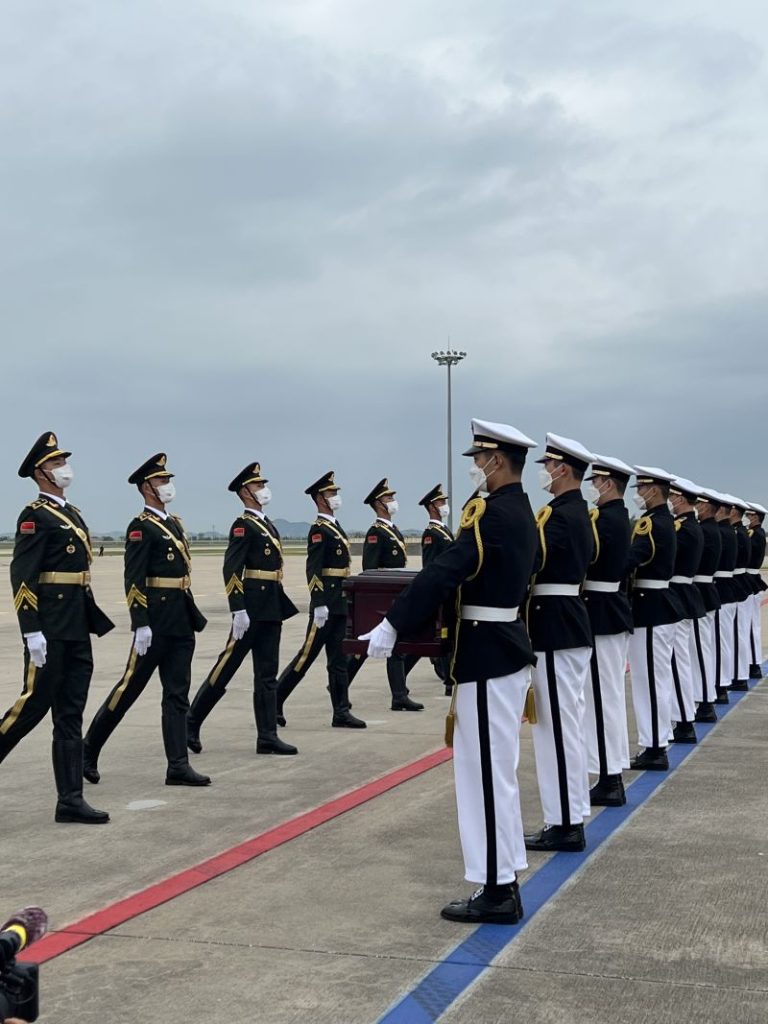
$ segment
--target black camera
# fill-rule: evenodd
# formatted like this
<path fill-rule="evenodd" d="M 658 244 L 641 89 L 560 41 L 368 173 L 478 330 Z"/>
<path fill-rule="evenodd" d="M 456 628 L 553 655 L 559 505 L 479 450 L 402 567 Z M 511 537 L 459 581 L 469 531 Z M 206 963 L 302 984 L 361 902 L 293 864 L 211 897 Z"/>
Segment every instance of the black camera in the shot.
<path fill-rule="evenodd" d="M 47 929 L 47 915 L 38 907 L 28 907 L 9 919 L 0 930 L 0 1024 L 11 1016 L 30 1022 L 36 1021 L 39 1014 L 39 970 L 37 965 L 16 963 L 16 954 L 43 936 Z"/>

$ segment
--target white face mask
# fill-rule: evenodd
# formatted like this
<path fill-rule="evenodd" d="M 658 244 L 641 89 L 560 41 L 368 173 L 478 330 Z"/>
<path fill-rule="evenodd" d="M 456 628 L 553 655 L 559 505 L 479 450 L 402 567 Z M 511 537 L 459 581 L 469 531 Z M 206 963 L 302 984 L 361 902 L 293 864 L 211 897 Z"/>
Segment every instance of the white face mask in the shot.
<path fill-rule="evenodd" d="M 327 500 L 328 508 L 333 512 L 338 511 L 342 506 L 342 497 L 337 494 L 330 496 Z"/>
<path fill-rule="evenodd" d="M 159 485 L 154 489 L 158 499 L 162 504 L 166 505 L 173 501 L 176 495 L 175 485 L 170 481 L 167 483 Z"/>
<path fill-rule="evenodd" d="M 638 509 L 642 511 L 646 510 L 646 498 L 643 496 L 636 492 L 633 496 L 633 500 Z"/>
<path fill-rule="evenodd" d="M 68 461 L 61 466 L 53 468 L 49 471 L 56 487 L 60 489 L 65 489 L 70 486 L 74 478 L 74 472 Z"/>
<path fill-rule="evenodd" d="M 440 517 L 443 522 L 447 522 L 450 516 L 450 507 L 448 502 L 439 508 L 439 513 Z"/>
<path fill-rule="evenodd" d="M 596 505 L 602 496 L 602 492 L 598 489 L 594 483 L 589 483 L 587 489 L 587 499 Z"/>
<path fill-rule="evenodd" d="M 554 482 L 551 474 L 544 466 L 538 469 L 538 481 L 541 488 L 549 493 Z"/>
<path fill-rule="evenodd" d="M 266 484 L 252 494 L 253 496 L 258 503 L 263 507 L 267 505 L 272 499 L 272 493 L 270 489 Z"/>
<path fill-rule="evenodd" d="M 475 463 L 469 467 L 469 474 L 473 487 L 484 496 L 488 494 L 486 485 L 489 477 L 495 472 L 495 468 L 487 473 L 485 468 Z"/>
<path fill-rule="evenodd" d="M 387 511 L 390 516 L 394 516 L 399 510 L 399 502 L 395 499 L 391 501 L 384 504 Z"/>

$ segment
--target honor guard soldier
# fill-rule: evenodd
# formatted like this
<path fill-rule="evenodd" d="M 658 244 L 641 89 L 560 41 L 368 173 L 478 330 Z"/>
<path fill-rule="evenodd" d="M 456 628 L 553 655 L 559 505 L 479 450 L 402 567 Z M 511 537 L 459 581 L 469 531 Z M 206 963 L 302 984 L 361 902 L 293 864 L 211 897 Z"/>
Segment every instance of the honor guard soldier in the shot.
<path fill-rule="evenodd" d="M 671 705 L 673 685 L 672 654 L 676 625 L 684 616 L 678 597 L 670 589 L 670 580 L 674 573 L 676 550 L 676 530 L 667 502 L 673 475 L 655 467 L 636 466 L 636 504 L 643 514 L 634 525 L 626 572 L 632 575 L 632 605 L 634 630 L 628 646 L 633 702 L 641 752 L 631 760 L 630 767 L 635 770 L 668 771 L 667 749 L 671 726 Z"/>
<path fill-rule="evenodd" d="M 732 672 L 736 656 L 734 640 L 736 617 L 736 604 L 739 594 L 734 575 L 737 558 L 737 539 L 730 522 L 732 503 L 731 496 L 718 492 L 707 492 L 719 502 L 715 513 L 721 540 L 721 553 L 718 568 L 714 575 L 721 604 L 717 614 L 716 653 L 718 665 L 718 673 L 716 683 L 716 704 L 729 704 L 728 689 L 733 677 Z"/>
<path fill-rule="evenodd" d="M 91 540 L 80 510 L 66 501 L 65 491 L 74 477 L 68 459 L 71 453 L 60 449 L 56 435 L 48 431 L 39 437 L 18 469 L 19 477 L 32 479 L 40 491 L 39 498 L 25 506 L 18 520 L 10 572 L 15 608 L 24 641 L 24 685 L 21 695 L 0 720 L 0 762 L 51 710 L 53 725 L 52 761 L 58 796 L 55 821 L 100 825 L 109 821 L 108 813 L 92 808 L 82 797 L 83 746 L 82 720 L 93 669 L 90 633 L 102 636 L 115 626 L 96 604 L 90 587 Z"/>
<path fill-rule="evenodd" d="M 404 568 L 408 562 L 404 537 L 392 520 L 399 509 L 394 490 L 389 487 L 387 479 L 382 478 L 363 501 L 376 512 L 376 519 L 367 532 L 363 547 L 362 570 Z M 422 711 L 425 705 L 411 700 L 406 682 L 406 657 L 398 654 L 388 658 L 386 667 L 391 696 L 391 711 Z M 347 659 L 347 671 L 350 685 L 366 659 L 367 655 L 350 655 Z"/>
<path fill-rule="evenodd" d="M 227 686 L 250 651 L 253 663 L 253 706 L 257 729 L 256 753 L 261 754 L 295 755 L 297 748 L 278 739 L 276 697 L 280 639 L 283 621 L 297 614 L 298 610 L 283 591 L 283 554 L 279 531 L 263 511 L 273 495 L 258 463 L 250 463 L 231 482 L 227 488 L 243 501 L 244 510 L 232 525 L 224 558 L 223 575 L 232 621 L 227 643 L 196 695 L 187 717 L 187 743 L 192 752 L 201 753 L 200 729 L 207 716 L 223 696 Z"/>
<path fill-rule="evenodd" d="M 175 489 L 164 452 L 145 461 L 127 480 L 136 486 L 145 502 L 145 509 L 130 522 L 126 533 L 124 567 L 124 584 L 134 638 L 125 672 L 95 715 L 85 739 L 85 778 L 92 783 L 99 783 L 98 758 L 111 734 L 146 686 L 155 669 L 159 670 L 162 692 L 162 732 L 167 762 L 166 785 L 202 786 L 210 784 L 210 778 L 195 771 L 188 763 L 186 719 L 195 634 L 205 628 L 206 620 L 195 604 L 190 587 L 191 558 L 187 538 L 180 518 L 166 512 L 167 505 L 175 498 Z"/>
<path fill-rule="evenodd" d="M 747 510 L 751 550 L 748 574 L 752 591 L 751 604 L 750 648 L 751 661 L 749 675 L 751 679 L 762 679 L 762 645 L 761 610 L 762 594 L 768 587 L 762 577 L 761 570 L 766 550 L 766 535 L 763 524 L 767 511 L 761 504 L 752 503 Z"/>
<path fill-rule="evenodd" d="M 332 727 L 357 729 L 366 728 L 366 723 L 351 714 L 348 693 L 346 657 L 341 649 L 346 630 L 346 597 L 341 583 L 350 573 L 350 546 L 347 536 L 335 515 L 343 502 L 331 470 L 304 490 L 317 506 L 317 518 L 310 528 L 307 544 L 306 574 L 310 598 L 309 619 L 305 641 L 299 652 L 280 675 L 277 692 L 278 724 L 285 726 L 284 703 L 307 672 L 322 649 L 326 652 L 329 691 L 333 708 Z"/>
<path fill-rule="evenodd" d="M 519 610 L 524 600 L 537 549 L 536 527 L 530 504 L 520 482 L 527 451 L 536 443 L 509 425 L 472 420 L 473 442 L 465 455 L 475 458 L 470 471 L 474 485 L 488 496 L 473 498 L 464 509 L 457 541 L 422 569 L 409 588 L 396 599 L 384 620 L 366 638 L 370 657 L 389 657 L 400 632 L 413 632 L 433 618 L 448 595 L 454 596 L 458 614 L 454 630 L 451 672 L 455 704 L 454 767 L 457 809 L 466 880 L 481 885 L 470 898 L 452 902 L 442 909 L 442 917 L 459 922 L 513 924 L 524 915 L 515 874 L 527 867 L 517 776 L 519 734 L 534 655 Z"/>
<path fill-rule="evenodd" d="M 730 689 L 736 691 L 748 691 L 748 679 L 751 654 L 750 649 L 750 629 L 752 621 L 752 608 L 751 604 L 752 588 L 748 573 L 751 557 L 751 541 L 748 530 L 743 521 L 748 506 L 746 502 L 733 496 L 730 521 L 735 533 L 737 542 L 737 554 L 734 572 L 734 582 L 738 593 L 736 607 L 734 634 L 734 666 Z"/>
<path fill-rule="evenodd" d="M 699 566 L 694 577 L 694 582 L 702 598 L 705 610 L 705 616 L 693 620 L 694 640 L 693 666 L 698 665 L 699 693 L 695 696 L 698 703 L 694 721 L 705 723 L 717 722 L 717 716 L 714 704 L 717 696 L 716 683 L 719 678 L 719 666 L 717 661 L 715 633 L 717 612 L 721 603 L 714 579 L 719 563 L 721 551 L 720 531 L 715 519 L 716 504 L 707 490 L 701 490 L 696 503 L 696 511 L 704 542 Z"/>
<path fill-rule="evenodd" d="M 696 714 L 695 696 L 701 691 L 701 672 L 694 625 L 704 617 L 706 609 L 700 592 L 694 581 L 700 565 L 704 547 L 704 535 L 696 517 L 695 505 L 701 489 L 686 478 L 676 477 L 670 486 L 670 504 L 677 536 L 675 566 L 669 589 L 677 596 L 683 610 L 683 618 L 677 623 L 673 640 L 672 669 L 674 686 L 672 704 L 673 738 L 675 742 L 696 744 L 697 738 L 693 722 Z"/>
<path fill-rule="evenodd" d="M 539 557 L 527 607 L 528 630 L 537 660 L 533 675 L 537 722 L 532 727 L 537 777 L 545 827 L 524 837 L 528 850 L 576 852 L 585 849 L 584 817 L 591 814 L 585 734 L 585 689 L 589 674 L 593 639 L 587 608 L 580 589 L 596 550 L 596 534 L 580 486 L 593 455 L 577 441 L 547 433 L 545 455 L 541 458 L 540 485 L 555 496 L 536 516 L 539 539 Z"/>
<path fill-rule="evenodd" d="M 633 629 L 631 607 L 623 583 L 631 536 L 628 512 L 622 498 L 634 470 L 627 464 L 613 457 L 595 455 L 590 478 L 591 498 L 597 506 L 590 513 L 596 533 L 596 550 L 583 585 L 583 598 L 587 607 L 594 640 L 590 663 L 590 682 L 585 689 L 586 707 L 586 735 L 589 771 L 598 775 L 597 783 L 590 791 L 590 803 L 594 806 L 620 806 L 626 803 L 622 773 L 629 765 L 629 747 L 625 689 L 625 678 L 629 637 Z"/>

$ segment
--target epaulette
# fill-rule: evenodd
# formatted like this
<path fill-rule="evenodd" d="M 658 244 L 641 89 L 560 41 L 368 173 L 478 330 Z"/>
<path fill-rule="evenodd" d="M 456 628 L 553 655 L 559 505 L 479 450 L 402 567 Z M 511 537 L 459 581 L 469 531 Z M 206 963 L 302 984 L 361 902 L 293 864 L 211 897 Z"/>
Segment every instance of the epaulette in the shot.
<path fill-rule="evenodd" d="M 636 537 L 642 537 L 650 535 L 652 533 L 653 521 L 650 516 L 642 516 L 635 524 L 632 535 L 633 539 Z"/>
<path fill-rule="evenodd" d="M 150 513 L 150 512 L 145 510 L 140 513 L 136 518 L 140 521 L 150 521 L 157 522 L 157 518 Z"/>
<path fill-rule="evenodd" d="M 34 501 L 28 502 L 25 508 L 35 509 L 46 506 L 47 502 L 43 499 L 35 499 Z"/>
<path fill-rule="evenodd" d="M 469 529 L 474 527 L 477 522 L 481 519 L 486 510 L 486 501 L 482 496 L 477 496 L 469 501 L 463 509 L 460 524 L 460 529 Z"/>

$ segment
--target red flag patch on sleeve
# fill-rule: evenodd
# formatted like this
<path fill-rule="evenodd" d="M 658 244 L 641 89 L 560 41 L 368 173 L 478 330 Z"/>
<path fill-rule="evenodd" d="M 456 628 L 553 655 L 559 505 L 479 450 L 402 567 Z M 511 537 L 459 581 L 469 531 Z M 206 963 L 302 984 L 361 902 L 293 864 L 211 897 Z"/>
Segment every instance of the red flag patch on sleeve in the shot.
<path fill-rule="evenodd" d="M 141 530 L 134 530 L 129 532 L 128 538 L 130 542 L 140 542 L 143 538 L 143 534 Z"/>
<path fill-rule="evenodd" d="M 233 535 L 240 538 L 244 537 L 246 532 L 244 527 L 235 527 L 233 530 Z"/>
<path fill-rule="evenodd" d="M 369 535 L 366 539 L 368 543 L 373 544 L 379 543 L 378 542 L 378 537 L 375 535 Z"/>
<path fill-rule="evenodd" d="M 321 533 L 311 534 L 311 543 L 317 543 L 321 541 L 322 539 L 322 535 Z"/>
<path fill-rule="evenodd" d="M 36 532 L 36 523 L 33 521 L 26 521 L 21 523 L 19 529 L 22 534 L 31 534 Z"/>
<path fill-rule="evenodd" d="M 432 544 L 433 540 L 434 539 L 430 536 L 428 536 L 424 538 L 424 545 Z"/>

